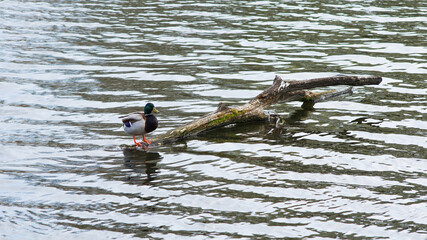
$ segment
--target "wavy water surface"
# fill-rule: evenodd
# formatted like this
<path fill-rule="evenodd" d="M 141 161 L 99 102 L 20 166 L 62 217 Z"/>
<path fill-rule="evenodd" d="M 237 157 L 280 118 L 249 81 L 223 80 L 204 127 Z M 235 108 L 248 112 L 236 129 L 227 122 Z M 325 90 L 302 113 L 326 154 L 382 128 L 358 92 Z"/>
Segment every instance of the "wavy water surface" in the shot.
<path fill-rule="evenodd" d="M 427 239 L 427 165 L 426 22 L 427 4 L 421 1 L 120 1 L 34 1 L 4 0 L 0 4 L 0 239 L 172 239 Z M 299 103 L 278 104 L 270 108 L 286 118 L 285 126 L 278 130 L 266 122 L 228 126 L 182 142 L 141 151 L 123 147 L 132 144 L 132 139 L 122 132 L 118 116 L 141 108 L 148 101 L 154 102 L 159 110 L 160 127 L 154 134 L 160 134 L 214 110 L 219 102 L 237 105 L 246 102 L 271 84 L 276 73 L 285 79 L 307 79 L 342 74 L 383 76 L 381 85 L 354 88 L 351 95 L 316 104 L 314 110 L 302 110 Z"/>

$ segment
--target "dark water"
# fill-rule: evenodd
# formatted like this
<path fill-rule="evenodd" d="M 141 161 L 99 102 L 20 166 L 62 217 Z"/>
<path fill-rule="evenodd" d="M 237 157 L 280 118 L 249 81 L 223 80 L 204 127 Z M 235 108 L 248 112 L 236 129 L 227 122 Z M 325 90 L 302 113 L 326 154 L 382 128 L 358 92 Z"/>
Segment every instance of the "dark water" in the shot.
<path fill-rule="evenodd" d="M 427 30 L 427 3 L 423 1 L 96 1 L 29 1 L 7 0 L 0 3 L 0 239 L 9 239 L 360 239 L 427 239 L 427 91 Z M 159 134 L 214 110 L 219 102 L 241 105 L 270 85 L 276 73 L 286 79 L 306 79 L 342 74 L 383 76 L 382 85 L 355 88 L 353 94 L 317 104 L 312 111 L 301 110 L 300 103 L 277 104 L 271 108 L 288 119 L 284 129 L 274 129 L 269 123 L 256 123 L 226 127 L 176 144 L 152 148 L 146 151 L 125 150 L 134 141 L 121 130 L 119 115 L 138 110 L 149 100 L 159 108 L 160 127 L 153 135 Z"/>

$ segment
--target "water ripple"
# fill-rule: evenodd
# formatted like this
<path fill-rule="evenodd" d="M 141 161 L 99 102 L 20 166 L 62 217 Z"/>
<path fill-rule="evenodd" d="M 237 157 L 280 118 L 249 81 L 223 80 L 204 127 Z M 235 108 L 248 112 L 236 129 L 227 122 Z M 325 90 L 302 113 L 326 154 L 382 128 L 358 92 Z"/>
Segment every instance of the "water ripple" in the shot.
<path fill-rule="evenodd" d="M 421 239 L 426 237 L 426 158 L 427 138 L 425 81 L 427 72 L 425 23 L 427 6 L 423 1 L 330 1 L 326 2 L 298 1 L 275 2 L 271 1 L 113 1 L 33 1 L 8 0 L 0 2 L 0 179 L 3 184 L 0 190 L 0 235 L 2 239 L 49 239 L 66 238 L 141 239 L 281 239 L 285 238 L 360 239 Z M 120 130 L 119 115 L 138 110 L 148 101 L 154 102 L 159 110 L 160 127 L 154 134 L 160 134 L 216 109 L 219 101 L 232 105 L 243 104 L 270 85 L 276 73 L 288 81 L 330 76 L 338 74 L 383 76 L 381 85 L 354 88 L 351 95 L 316 104 L 313 110 L 302 110 L 299 103 L 276 104 L 273 109 L 285 118 L 284 128 L 276 129 L 267 123 L 239 124 L 216 130 L 188 140 L 143 151 L 122 147 L 134 141 Z"/>

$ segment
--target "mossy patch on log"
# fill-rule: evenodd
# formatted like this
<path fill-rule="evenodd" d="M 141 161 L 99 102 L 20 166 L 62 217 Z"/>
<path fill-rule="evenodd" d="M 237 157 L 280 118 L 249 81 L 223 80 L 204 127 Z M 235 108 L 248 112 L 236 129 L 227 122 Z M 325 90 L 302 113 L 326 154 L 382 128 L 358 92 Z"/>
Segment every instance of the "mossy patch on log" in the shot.
<path fill-rule="evenodd" d="M 234 110 L 229 113 L 223 114 L 225 115 L 220 118 L 216 119 L 209 122 L 208 125 L 219 125 L 225 122 L 229 119 L 236 117 L 245 113 L 245 111 L 242 111 Z"/>

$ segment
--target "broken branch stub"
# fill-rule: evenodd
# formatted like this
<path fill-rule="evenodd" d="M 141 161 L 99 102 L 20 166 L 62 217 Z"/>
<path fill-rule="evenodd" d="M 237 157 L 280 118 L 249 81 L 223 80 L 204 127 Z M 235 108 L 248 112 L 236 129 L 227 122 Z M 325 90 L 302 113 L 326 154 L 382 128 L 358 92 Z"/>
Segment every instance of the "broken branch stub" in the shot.
<path fill-rule="evenodd" d="M 309 89 L 319 87 L 342 85 L 358 86 L 367 85 L 376 85 L 382 82 L 382 77 L 372 76 L 367 77 L 349 76 L 337 76 L 313 79 L 307 80 L 289 81 L 282 80 L 277 74 L 272 85 L 245 104 L 240 106 L 232 107 L 227 106 L 223 103 L 219 103 L 218 108 L 213 112 L 205 115 L 193 121 L 178 127 L 164 134 L 157 136 L 151 140 L 155 143 L 165 143 L 172 142 L 192 136 L 193 136 L 205 131 L 235 123 L 264 120 L 268 117 L 264 112 L 264 109 L 275 103 L 281 102 L 298 100 L 303 102 L 321 100 L 321 97 L 328 98 L 351 91 L 347 89 L 341 92 L 329 91 L 321 93 L 314 93 L 304 89 Z"/>

